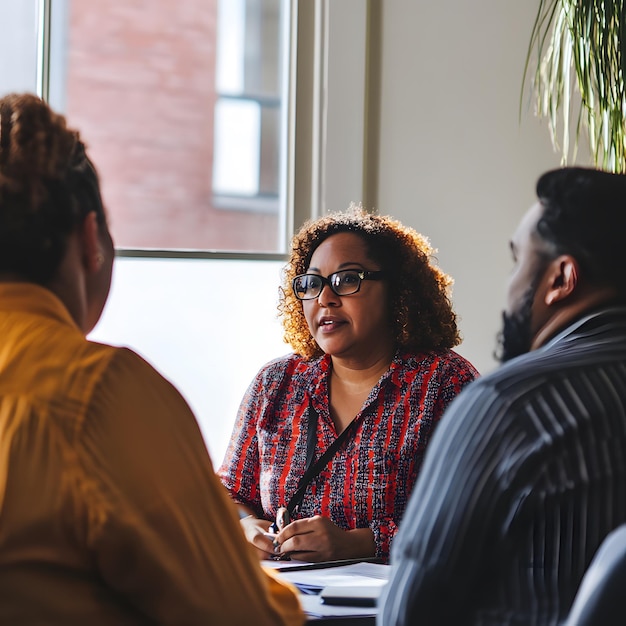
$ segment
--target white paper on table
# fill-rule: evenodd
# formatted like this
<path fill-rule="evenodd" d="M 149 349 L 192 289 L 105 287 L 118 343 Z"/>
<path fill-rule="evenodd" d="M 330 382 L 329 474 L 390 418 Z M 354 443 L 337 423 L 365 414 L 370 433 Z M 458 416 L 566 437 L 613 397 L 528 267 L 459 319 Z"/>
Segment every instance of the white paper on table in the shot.
<path fill-rule="evenodd" d="M 363 562 L 350 565 L 318 569 L 286 571 L 276 572 L 280 577 L 299 587 L 320 590 L 328 586 L 382 586 L 388 581 L 390 574 L 390 565 Z"/>

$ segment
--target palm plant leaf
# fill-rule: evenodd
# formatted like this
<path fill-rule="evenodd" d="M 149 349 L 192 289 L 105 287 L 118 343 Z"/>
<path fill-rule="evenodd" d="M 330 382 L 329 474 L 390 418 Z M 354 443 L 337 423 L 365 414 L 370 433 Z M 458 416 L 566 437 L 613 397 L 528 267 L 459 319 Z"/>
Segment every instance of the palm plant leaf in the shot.
<path fill-rule="evenodd" d="M 536 53 L 536 67 L 532 81 L 537 115 L 547 117 L 553 145 L 561 152 L 562 163 L 567 163 L 571 151 L 575 155 L 580 135 L 586 130 L 592 156 L 596 165 L 611 171 L 626 172 L 626 103 L 624 81 L 626 74 L 626 58 L 621 54 L 626 45 L 626 19 L 622 0 L 539 0 L 539 5 L 530 40 L 524 71 L 524 80 Z M 570 133 L 574 134 L 573 148 L 570 141 Z"/>

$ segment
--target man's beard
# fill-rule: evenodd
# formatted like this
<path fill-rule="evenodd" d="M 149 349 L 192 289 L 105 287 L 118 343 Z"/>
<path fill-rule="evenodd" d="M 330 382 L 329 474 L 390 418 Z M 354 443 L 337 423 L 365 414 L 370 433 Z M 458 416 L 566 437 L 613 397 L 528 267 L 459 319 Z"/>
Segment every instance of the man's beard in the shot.
<path fill-rule="evenodd" d="M 494 353 L 495 358 L 501 363 L 505 363 L 511 359 L 530 351 L 532 340 L 531 326 L 532 318 L 532 307 L 539 280 L 533 282 L 525 294 L 518 311 L 510 315 L 503 311 L 502 316 L 503 321 L 502 328 L 498 335 L 497 339 L 498 345 Z"/>

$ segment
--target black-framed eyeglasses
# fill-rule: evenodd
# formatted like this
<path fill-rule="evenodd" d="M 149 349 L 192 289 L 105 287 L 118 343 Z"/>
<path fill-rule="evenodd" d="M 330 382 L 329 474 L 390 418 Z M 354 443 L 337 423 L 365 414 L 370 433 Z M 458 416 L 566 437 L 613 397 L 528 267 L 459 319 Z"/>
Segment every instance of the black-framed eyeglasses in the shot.
<path fill-rule="evenodd" d="M 292 282 L 292 286 L 295 296 L 300 300 L 306 300 L 318 298 L 321 293 L 326 283 L 336 295 L 342 296 L 351 295 L 359 291 L 363 280 L 380 280 L 384 275 L 384 271 L 371 271 L 363 270 L 349 269 L 335 272 L 326 277 L 316 274 L 304 274 L 296 276 Z"/>

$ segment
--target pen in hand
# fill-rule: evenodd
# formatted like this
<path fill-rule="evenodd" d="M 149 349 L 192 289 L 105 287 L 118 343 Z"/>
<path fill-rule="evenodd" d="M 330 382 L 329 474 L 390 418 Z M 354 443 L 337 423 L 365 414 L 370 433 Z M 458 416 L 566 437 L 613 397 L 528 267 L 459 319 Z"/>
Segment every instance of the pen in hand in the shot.
<path fill-rule="evenodd" d="M 275 534 L 279 533 L 284 527 L 290 523 L 290 518 L 289 511 L 284 507 L 279 507 L 277 511 L 275 521 L 271 524 L 269 528 L 269 532 Z"/>
<path fill-rule="evenodd" d="M 274 550 L 277 553 L 270 557 L 274 560 L 290 560 L 289 554 L 280 554 L 280 545 L 275 537 L 290 521 L 290 516 L 288 510 L 284 507 L 280 507 L 278 508 L 275 521 L 270 525 L 269 529 L 270 536 L 273 540 Z"/>

